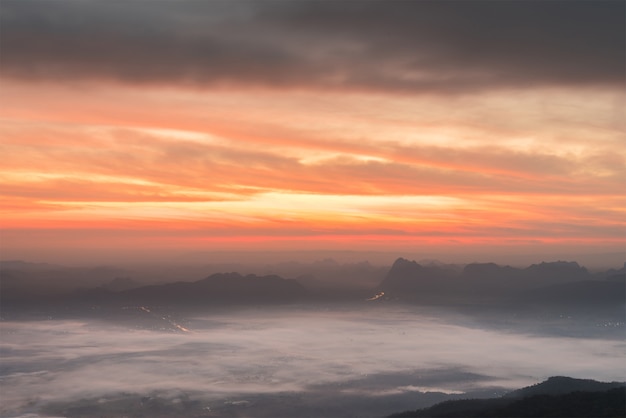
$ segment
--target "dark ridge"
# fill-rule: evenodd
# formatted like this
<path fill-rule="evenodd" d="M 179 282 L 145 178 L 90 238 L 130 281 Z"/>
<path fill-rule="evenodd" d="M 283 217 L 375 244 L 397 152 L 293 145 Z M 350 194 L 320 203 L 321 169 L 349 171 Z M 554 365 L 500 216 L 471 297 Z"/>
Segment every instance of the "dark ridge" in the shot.
<path fill-rule="evenodd" d="M 590 379 L 579 379 L 563 376 L 553 376 L 544 381 L 537 384 L 510 392 L 503 396 L 509 398 L 520 398 L 537 395 L 560 395 L 578 391 L 591 392 L 597 392 L 604 391 L 625 386 L 626 382 L 601 382 Z"/>
<path fill-rule="evenodd" d="M 414 261 L 409 261 L 400 257 L 394 263 L 385 278 L 378 287 L 376 291 L 383 291 L 390 297 L 410 298 L 419 300 L 423 300 L 435 297 L 443 292 L 454 291 L 455 289 L 451 280 L 458 274 L 453 269 L 442 266 L 431 264 L 427 266 L 421 265 Z"/>
<path fill-rule="evenodd" d="M 483 418 L 496 417 L 500 418 L 539 417 L 571 418 L 586 417 L 621 417 L 626 416 L 626 383 L 622 382 L 607 383 L 584 379 L 576 379 L 567 377 L 557 376 L 535 385 L 514 391 L 500 398 L 453 400 L 440 403 L 428 408 L 412 411 L 407 411 L 391 415 L 390 418 L 428 417 L 433 418 Z"/>
<path fill-rule="evenodd" d="M 487 278 L 494 279 L 500 279 L 510 277 L 513 275 L 519 275 L 519 270 L 509 266 L 501 266 L 494 263 L 473 263 L 467 265 L 463 270 L 463 276 L 469 279 L 483 279 Z"/>
<path fill-rule="evenodd" d="M 533 289 L 519 295 L 518 300 L 529 306 L 546 306 L 551 305 L 555 308 L 567 307 L 572 308 L 599 307 L 607 307 L 620 306 L 624 304 L 626 300 L 626 287 L 623 281 L 613 280 L 593 281 L 592 280 L 583 281 L 551 285 L 539 288 Z"/>
<path fill-rule="evenodd" d="M 178 282 L 159 285 L 144 286 L 117 293 L 117 299 L 134 304 L 178 304 L 193 305 L 239 303 L 273 303 L 292 302 L 303 299 L 306 295 L 306 291 L 302 285 L 293 279 L 286 279 L 273 275 L 261 276 L 251 275 L 243 276 L 238 273 L 218 273 L 196 282 Z"/>
<path fill-rule="evenodd" d="M 449 305 L 485 305 L 527 309 L 541 307 L 549 310 L 563 307 L 588 309 L 608 308 L 612 311 L 626 303 L 626 287 L 620 270 L 611 270 L 601 274 L 592 275 L 577 263 L 561 261 L 535 264 L 523 269 L 489 263 L 474 263 L 466 265 L 461 272 L 452 266 L 432 264 L 426 266 L 399 257 L 394 263 L 384 279 L 376 289 L 376 293 L 384 292 L 386 300 L 391 299 L 426 304 Z"/>

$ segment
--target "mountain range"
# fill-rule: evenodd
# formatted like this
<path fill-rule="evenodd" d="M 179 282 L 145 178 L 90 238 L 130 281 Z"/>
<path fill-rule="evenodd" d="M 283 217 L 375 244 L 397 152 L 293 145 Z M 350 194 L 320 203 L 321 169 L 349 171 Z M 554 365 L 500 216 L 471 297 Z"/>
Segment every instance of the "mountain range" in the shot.
<path fill-rule="evenodd" d="M 301 275 L 296 279 L 287 279 L 274 274 L 259 276 L 253 274 L 217 273 L 196 281 L 182 281 L 145 285 L 128 277 L 128 271 L 107 267 L 84 269 L 65 269 L 55 266 L 3 261 L 0 272 L 0 298 L 3 306 L 18 306 L 25 303 L 102 304 L 213 306 L 213 305 L 287 303 L 310 300 L 335 300 L 357 301 L 376 294 L 376 302 L 394 301 L 435 305 L 460 305 L 526 307 L 533 308 L 550 307 L 584 309 L 623 309 L 626 302 L 626 277 L 624 268 L 593 273 L 574 262 L 546 262 L 523 268 L 518 268 L 490 263 L 475 263 L 462 266 L 430 262 L 420 264 L 400 257 L 392 265 L 376 287 L 365 290 L 361 287 L 347 288 L 339 282 L 336 288 L 326 282 L 323 292 L 307 281 L 309 277 Z M 364 274 L 376 271 L 372 266 L 363 264 L 350 269 Z M 330 272 L 333 267 L 345 272 L 346 268 L 326 261 L 323 267 Z M 90 287 L 88 278 L 97 279 L 100 285 Z"/>
<path fill-rule="evenodd" d="M 398 258 L 376 290 L 379 294 L 384 292 L 385 298 L 412 302 L 432 304 L 476 304 L 485 303 L 512 306 L 555 306 L 562 307 L 623 306 L 626 299 L 626 277 L 624 268 L 597 274 L 593 274 L 575 262 L 546 262 L 535 264 L 523 269 L 489 263 L 479 263 L 469 264 L 460 270 L 444 265 L 422 265 L 414 261 Z"/>

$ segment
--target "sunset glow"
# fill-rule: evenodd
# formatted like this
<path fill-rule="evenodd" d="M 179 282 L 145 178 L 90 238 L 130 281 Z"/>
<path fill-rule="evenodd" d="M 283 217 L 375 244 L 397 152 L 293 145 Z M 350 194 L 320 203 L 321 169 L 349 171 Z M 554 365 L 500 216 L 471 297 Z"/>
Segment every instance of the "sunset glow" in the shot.
<path fill-rule="evenodd" d="M 606 57 L 566 39 L 557 23 L 539 21 L 537 29 L 547 42 L 547 55 L 569 44 L 563 58 L 587 67 L 589 58 L 599 63 L 573 75 L 530 51 L 528 57 L 517 55 L 519 74 L 509 61 L 496 64 L 487 44 L 478 57 L 461 56 L 463 39 L 434 40 L 435 34 L 413 28 L 412 20 L 390 23 L 406 8 L 429 8 L 430 2 L 392 2 L 386 7 L 373 2 L 327 2 L 318 16 L 330 22 L 324 30 L 299 22 L 308 9 L 297 10 L 297 2 L 182 2 L 175 14 L 167 1 L 149 10 L 143 2 L 50 2 L 37 8 L 32 2 L 7 1 L 3 4 L 0 129 L 0 199 L 3 258 L 46 259 L 48 254 L 89 249 L 106 251 L 171 250 L 415 250 L 507 247 L 509 251 L 623 251 L 626 244 L 626 149 L 624 139 L 623 39 L 607 45 L 604 39 L 590 39 L 606 45 Z M 579 30 L 591 35 L 601 11 Z M 407 56 L 407 48 L 423 47 L 420 58 Z M 502 34 L 502 43 L 515 40 L 515 28 Z M 580 17 L 573 12 L 561 25 L 575 25 Z M 371 21 L 379 6 L 390 14 Z M 384 48 L 398 36 L 396 51 Z M 203 9 L 208 19 L 198 20 L 197 7 Z M 381 36 L 386 24 L 398 31 Z M 623 8 L 622 2 L 605 2 L 611 8 Z M 507 10 L 497 10 L 503 20 L 511 18 Z M 43 19 L 47 25 L 31 26 L 33 19 Z M 410 29 L 412 42 L 399 40 Z M 618 65 L 607 69 L 604 57 Z"/>

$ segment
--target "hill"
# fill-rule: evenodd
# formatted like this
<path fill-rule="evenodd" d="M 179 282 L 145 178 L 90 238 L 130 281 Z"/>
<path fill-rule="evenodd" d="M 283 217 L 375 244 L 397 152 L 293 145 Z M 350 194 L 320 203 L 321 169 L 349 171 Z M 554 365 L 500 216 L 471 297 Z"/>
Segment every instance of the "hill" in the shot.
<path fill-rule="evenodd" d="M 625 386 L 625 382 L 600 382 L 589 379 L 578 379 L 562 376 L 553 376 L 544 381 L 534 385 L 510 392 L 503 396 L 510 398 L 521 398 L 538 395 L 560 395 L 578 391 L 591 392 L 599 392 L 621 387 Z"/>
<path fill-rule="evenodd" d="M 143 286 L 117 292 L 102 288 L 79 291 L 72 294 L 71 298 L 84 304 L 93 302 L 99 304 L 113 302 L 134 305 L 171 305 L 196 306 L 226 304 L 246 304 L 283 303 L 292 302 L 303 299 L 307 294 L 306 289 L 295 280 L 282 278 L 274 275 L 261 276 L 251 275 L 244 276 L 238 273 L 217 273 L 199 281 L 191 282 L 177 282 L 158 285 Z"/>
<path fill-rule="evenodd" d="M 480 399 L 471 399 L 443 402 L 428 408 L 394 414 L 389 417 L 396 418 L 424 417 L 433 418 L 448 418 L 497 417 L 501 418 L 514 417 L 555 417 L 559 418 L 590 417 L 622 417 L 626 415 L 626 384 L 622 382 L 607 383 L 590 380 L 565 377 L 552 377 L 542 383 L 514 391 L 500 398 Z"/>
<path fill-rule="evenodd" d="M 384 292 L 387 299 L 433 304 L 471 304 L 482 305 L 486 304 L 522 307 L 572 307 L 579 308 L 612 307 L 622 307 L 626 301 L 626 289 L 623 269 L 594 275 L 576 263 L 563 261 L 535 264 L 523 269 L 489 263 L 478 263 L 468 264 L 460 271 L 450 266 L 433 264 L 423 265 L 400 257 L 394 263 L 384 279 L 375 291 L 378 293 Z"/>

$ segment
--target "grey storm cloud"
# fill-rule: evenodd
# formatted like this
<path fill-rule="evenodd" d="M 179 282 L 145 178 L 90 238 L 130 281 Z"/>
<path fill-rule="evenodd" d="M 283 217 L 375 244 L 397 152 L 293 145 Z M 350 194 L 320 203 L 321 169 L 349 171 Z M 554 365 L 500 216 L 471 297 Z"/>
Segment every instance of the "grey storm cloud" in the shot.
<path fill-rule="evenodd" d="M 2 4 L 1 27 L 2 77 L 30 80 L 112 80 L 125 83 L 181 84 L 195 86 L 229 85 L 310 88 L 336 88 L 393 91 L 453 93 L 498 88 L 556 85 L 621 85 L 624 80 L 625 44 L 625 3 L 621 1 L 444 1 L 380 1 L 320 2 L 168 1 L 164 2 L 26 1 L 7 0 Z"/>

